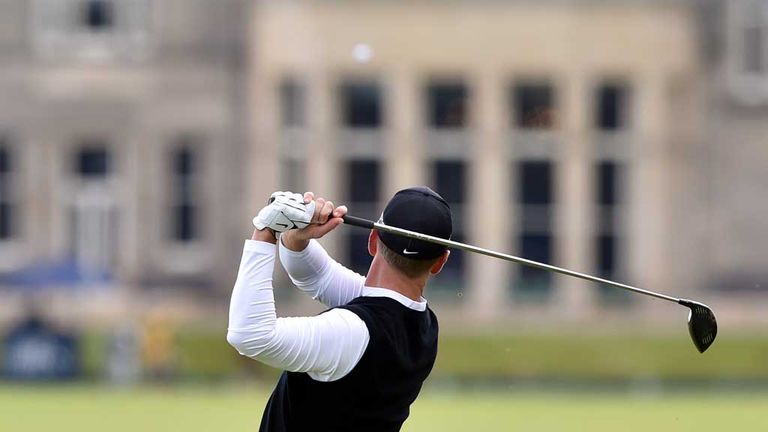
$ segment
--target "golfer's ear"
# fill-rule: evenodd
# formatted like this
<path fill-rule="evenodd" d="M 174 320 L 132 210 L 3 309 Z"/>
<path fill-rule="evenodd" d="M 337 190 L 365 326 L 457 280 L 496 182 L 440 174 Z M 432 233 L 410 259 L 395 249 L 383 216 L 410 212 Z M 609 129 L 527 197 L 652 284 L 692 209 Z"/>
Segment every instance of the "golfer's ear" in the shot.
<path fill-rule="evenodd" d="M 430 274 L 432 275 L 436 275 L 441 271 L 448 259 L 450 255 L 450 250 L 446 250 L 440 258 L 433 265 L 430 269 Z"/>
<path fill-rule="evenodd" d="M 377 246 L 378 237 L 377 230 L 371 230 L 369 234 L 368 241 L 368 251 L 370 255 L 371 256 L 375 256 L 377 252 Z"/>

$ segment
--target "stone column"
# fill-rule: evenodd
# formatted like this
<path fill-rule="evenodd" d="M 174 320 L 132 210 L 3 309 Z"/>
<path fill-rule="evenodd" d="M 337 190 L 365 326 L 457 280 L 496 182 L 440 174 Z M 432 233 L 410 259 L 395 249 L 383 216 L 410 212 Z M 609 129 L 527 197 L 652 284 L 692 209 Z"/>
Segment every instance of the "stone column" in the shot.
<path fill-rule="evenodd" d="M 334 121 L 337 110 L 332 92 L 334 84 L 324 70 L 312 70 L 308 76 L 307 102 L 308 135 L 306 169 L 309 188 L 318 196 L 326 197 L 337 202 L 344 198 L 340 186 L 340 168 L 338 156 Z M 336 235 L 321 239 L 322 243 L 331 254 L 338 253 L 340 235 Z"/>
<path fill-rule="evenodd" d="M 280 156 L 278 134 L 279 121 L 278 116 L 279 110 L 273 107 L 280 107 L 276 89 L 277 83 L 277 77 L 270 76 L 255 63 L 251 68 L 254 72 L 248 81 L 248 88 L 249 94 L 248 103 L 247 129 L 249 138 L 246 153 L 248 162 L 246 166 L 247 172 L 245 178 L 246 184 L 243 189 L 246 199 L 246 204 L 244 208 L 246 219 L 255 216 L 264 205 L 270 194 L 279 188 Z M 256 56 L 252 56 L 251 63 L 257 62 Z"/>
<path fill-rule="evenodd" d="M 392 74 L 384 89 L 385 123 L 387 138 L 383 197 L 384 201 L 397 191 L 405 187 L 425 184 L 427 180 L 425 162 L 425 152 L 422 132 L 424 123 L 422 116 L 422 102 L 419 96 L 419 84 L 413 72 L 406 68 L 397 68 Z"/>
<path fill-rule="evenodd" d="M 557 161 L 556 181 L 555 246 L 556 265 L 591 274 L 594 269 L 594 219 L 595 203 L 593 187 L 594 163 L 591 156 L 591 145 L 589 133 L 589 113 L 591 112 L 588 83 L 581 74 L 572 74 L 558 86 L 561 104 L 557 116 L 557 127 L 561 128 L 558 141 L 560 148 Z M 588 316 L 595 299 L 596 288 L 593 284 L 571 277 L 557 277 L 556 301 L 555 305 L 561 316 L 564 312 L 568 318 L 583 318 Z"/>
<path fill-rule="evenodd" d="M 627 251 L 627 269 L 630 283 L 652 290 L 667 291 L 669 278 L 667 250 L 668 232 L 668 206 L 669 187 L 665 165 L 665 147 L 666 149 L 668 108 L 663 77 L 655 75 L 643 75 L 637 81 L 632 93 L 635 97 L 631 127 L 633 129 L 628 191 L 629 197 L 627 232 L 629 249 Z"/>
<path fill-rule="evenodd" d="M 12 148 L 15 153 L 15 190 L 17 202 L 22 206 L 19 210 L 24 220 L 17 222 L 22 231 L 18 233 L 22 236 L 21 251 L 11 255 L 19 255 L 18 260 L 4 256 L 5 259 L 10 259 L 14 265 L 20 266 L 32 257 L 45 257 L 54 256 L 54 229 L 51 215 L 58 204 L 53 186 L 56 182 L 53 168 L 61 159 L 52 154 L 53 140 L 51 135 L 44 132 L 45 128 L 36 128 L 28 123 L 21 131 L 26 135 L 22 137 L 11 136 L 11 139 L 17 140 Z"/>
<path fill-rule="evenodd" d="M 466 239 L 469 243 L 499 251 L 508 251 L 510 247 L 509 236 L 510 221 L 514 219 L 513 206 L 509 186 L 507 153 L 503 147 L 505 126 L 503 111 L 505 90 L 501 77 L 489 71 L 481 71 L 471 77 L 470 122 L 473 133 L 469 172 L 468 198 L 466 205 Z M 468 276 L 469 313 L 479 318 L 491 320 L 499 316 L 506 308 L 506 296 L 509 285 L 508 276 L 509 262 L 469 253 L 466 257 Z"/>
<path fill-rule="evenodd" d="M 151 135 L 145 132 L 146 128 L 137 128 L 131 132 L 120 131 L 117 135 L 118 143 L 117 156 L 123 160 L 123 166 L 129 167 L 119 174 L 123 179 L 115 186 L 120 197 L 117 203 L 119 214 L 117 223 L 121 232 L 116 236 L 120 246 L 115 246 L 117 261 L 118 276 L 120 280 L 132 284 L 138 280 L 145 265 L 146 255 L 145 245 L 150 244 L 149 233 L 141 228 L 151 225 L 151 210 L 146 208 L 150 201 L 147 190 L 157 185 L 152 183 L 152 175 L 141 175 L 140 167 L 145 162 L 141 157 L 147 154 L 147 148 L 152 146 L 147 144 L 152 140 Z M 146 164 L 154 169 L 161 167 L 165 168 L 168 164 Z M 155 174 L 156 179 L 167 176 L 167 172 L 160 172 Z"/>

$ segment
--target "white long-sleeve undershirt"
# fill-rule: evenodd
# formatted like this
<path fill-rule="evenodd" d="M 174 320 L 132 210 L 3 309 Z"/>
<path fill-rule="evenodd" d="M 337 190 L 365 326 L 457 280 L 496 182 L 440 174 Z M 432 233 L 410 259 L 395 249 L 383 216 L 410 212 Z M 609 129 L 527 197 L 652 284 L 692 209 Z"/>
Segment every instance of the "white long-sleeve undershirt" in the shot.
<path fill-rule="evenodd" d="M 302 291 L 329 307 L 333 307 L 346 304 L 355 298 L 360 297 L 363 293 L 365 278 L 361 275 L 345 267 L 331 258 L 317 240 L 311 240 L 305 249 L 299 252 L 288 249 L 281 241 L 279 248 L 280 261 L 294 284 Z"/>
<path fill-rule="evenodd" d="M 371 338 L 366 325 L 356 314 L 344 309 L 334 309 L 313 317 L 276 318 L 272 283 L 276 246 L 269 243 L 246 240 L 237 279 L 232 293 L 227 340 L 240 353 L 274 367 L 295 372 L 307 372 L 309 376 L 318 381 L 332 381 L 340 379 L 352 371 L 362 357 Z M 360 296 L 389 297 L 412 309 L 422 311 L 426 309 L 426 300 L 414 301 L 392 290 L 364 286 L 364 277 L 346 268 L 331 258 L 314 239 L 307 248 L 300 252 L 290 251 L 281 244 L 280 253 L 282 263 L 294 283 L 303 291 L 330 307 L 342 305 Z"/>

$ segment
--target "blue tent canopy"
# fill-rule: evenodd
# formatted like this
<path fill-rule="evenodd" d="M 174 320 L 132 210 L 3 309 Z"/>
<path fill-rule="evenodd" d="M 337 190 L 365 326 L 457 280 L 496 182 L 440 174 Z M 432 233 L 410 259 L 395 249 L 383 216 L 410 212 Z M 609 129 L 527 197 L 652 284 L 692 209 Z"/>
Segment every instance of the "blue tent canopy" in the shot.
<path fill-rule="evenodd" d="M 97 283 L 104 283 L 112 280 L 112 275 L 103 271 L 98 272 L 86 271 L 73 258 L 54 261 L 42 261 L 34 263 L 12 272 L 0 275 L 0 284 L 25 290 L 43 290 L 47 289 L 75 287 Z"/>

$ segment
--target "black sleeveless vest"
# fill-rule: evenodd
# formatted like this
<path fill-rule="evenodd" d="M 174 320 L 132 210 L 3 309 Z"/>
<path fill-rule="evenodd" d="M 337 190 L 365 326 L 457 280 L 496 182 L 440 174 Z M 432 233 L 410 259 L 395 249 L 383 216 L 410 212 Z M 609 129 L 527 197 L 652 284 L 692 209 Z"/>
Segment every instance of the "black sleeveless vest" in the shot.
<path fill-rule="evenodd" d="M 424 381 L 432 369 L 437 353 L 438 323 L 435 314 L 428 308 L 423 312 L 413 310 L 390 298 L 382 297 L 360 297 L 339 308 L 347 309 L 360 317 L 369 329 L 370 341 L 361 359 L 352 371 L 341 379 L 331 382 L 315 381 L 305 373 L 283 372 L 270 398 L 263 414 L 260 432 L 297 432 L 301 431 L 324 432 L 364 431 L 371 432 L 398 431 L 408 416 L 410 404 L 415 400 Z"/>

